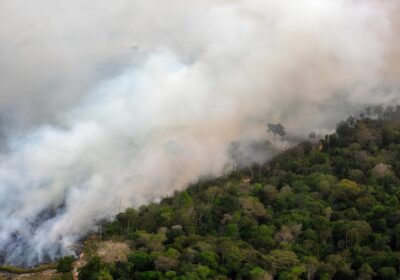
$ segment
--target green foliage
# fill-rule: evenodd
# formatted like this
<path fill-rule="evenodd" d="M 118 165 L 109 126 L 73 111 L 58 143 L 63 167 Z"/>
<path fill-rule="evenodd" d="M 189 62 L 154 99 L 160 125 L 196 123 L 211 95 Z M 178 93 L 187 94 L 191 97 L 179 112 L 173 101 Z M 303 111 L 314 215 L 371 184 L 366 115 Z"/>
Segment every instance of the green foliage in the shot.
<path fill-rule="evenodd" d="M 203 252 L 199 252 L 196 256 L 196 261 L 212 269 L 217 270 L 219 266 L 218 261 L 219 260 L 218 256 L 215 252 L 211 251 L 201 251 Z"/>
<path fill-rule="evenodd" d="M 383 267 L 378 270 L 378 274 L 381 278 L 382 279 L 386 279 L 391 280 L 398 279 L 397 276 L 398 275 L 396 269 L 393 267 Z"/>
<path fill-rule="evenodd" d="M 75 259 L 74 258 L 73 256 L 66 256 L 58 260 L 57 269 L 58 272 L 69 272 L 71 271 L 73 267 L 73 263 Z"/>
<path fill-rule="evenodd" d="M 271 251 L 271 252 L 267 257 L 273 271 L 285 271 L 289 270 L 293 267 L 299 263 L 298 257 L 297 256 L 293 251 L 287 250 L 280 250 L 276 249 Z"/>
<path fill-rule="evenodd" d="M 111 274 L 111 267 L 100 259 L 100 257 L 95 256 L 93 257 L 92 257 L 88 263 L 79 270 L 79 280 L 112 280 L 113 278 Z"/>
<path fill-rule="evenodd" d="M 133 253 L 128 255 L 127 261 L 109 265 L 94 257 L 80 272 L 79 279 L 107 279 L 110 275 L 115 279 L 309 279 L 400 279 L 400 107 L 395 110 L 370 109 L 368 118 L 360 119 L 351 118 L 338 124 L 336 133 L 327 136 L 318 143 L 305 142 L 275 157 L 271 162 L 261 166 L 251 166 L 253 175 L 251 183 L 243 179 L 249 175 L 249 170 L 238 170 L 228 176 L 201 181 L 188 187 L 186 191 L 176 193 L 157 204 L 153 203 L 136 210 L 131 208 L 117 215 L 115 222 L 105 225 L 106 237 L 119 236 L 132 242 Z"/>
<path fill-rule="evenodd" d="M 249 273 L 250 279 L 258 280 L 259 279 L 263 279 L 263 277 L 268 273 L 265 270 L 260 267 L 257 266 L 257 267 L 252 268 L 250 272 Z"/>
<path fill-rule="evenodd" d="M 137 277 L 138 280 L 156 280 L 160 279 L 162 274 L 160 272 L 154 271 L 143 271 L 145 272 L 140 272 Z"/>
<path fill-rule="evenodd" d="M 128 255 L 128 262 L 132 264 L 135 271 L 141 271 L 152 270 L 154 267 L 154 261 L 153 257 L 149 254 L 145 252 L 141 251 L 137 251 Z"/>

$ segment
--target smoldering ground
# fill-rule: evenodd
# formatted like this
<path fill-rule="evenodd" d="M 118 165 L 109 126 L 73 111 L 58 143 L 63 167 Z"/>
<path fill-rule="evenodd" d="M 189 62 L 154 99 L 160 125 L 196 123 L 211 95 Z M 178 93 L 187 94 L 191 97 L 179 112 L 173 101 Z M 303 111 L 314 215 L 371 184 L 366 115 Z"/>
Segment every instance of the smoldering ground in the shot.
<path fill-rule="evenodd" d="M 390 104 L 398 100 L 399 47 L 398 34 L 400 25 L 396 15 L 400 10 L 398 1 L 350 0 L 296 1 L 292 0 L 148 1 L 65 1 L 41 0 L 30 3 L 18 0 L 0 1 L 0 105 L 7 121 L 2 127 L 7 139 L 0 161 L 0 249 L 5 255 L 5 261 L 17 264 L 31 264 L 69 253 L 69 246 L 88 232 L 96 229 L 96 222 L 101 219 L 111 219 L 121 207 L 138 206 L 183 188 L 200 177 L 221 175 L 232 160 L 227 152 L 233 141 L 249 142 L 265 140 L 268 136 L 265 128 L 268 122 L 282 122 L 292 135 L 306 135 L 312 130 L 322 133 L 333 128 L 335 123 L 349 113 L 370 103 Z M 251 158 L 252 149 L 243 152 Z"/>

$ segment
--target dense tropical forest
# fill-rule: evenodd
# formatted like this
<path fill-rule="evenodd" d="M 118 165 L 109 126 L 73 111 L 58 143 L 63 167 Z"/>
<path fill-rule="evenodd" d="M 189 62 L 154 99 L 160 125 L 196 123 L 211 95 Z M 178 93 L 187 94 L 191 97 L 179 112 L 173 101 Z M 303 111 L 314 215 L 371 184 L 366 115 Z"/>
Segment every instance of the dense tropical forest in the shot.
<path fill-rule="evenodd" d="M 294 279 L 364 279 L 400 279 L 400 106 L 395 110 L 383 111 L 373 118 L 368 110 L 358 118 L 351 118 L 338 124 L 336 132 L 318 141 L 304 142 L 278 155 L 271 161 L 260 166 L 254 165 L 251 173 L 246 169 L 233 172 L 228 176 L 199 182 L 176 194 L 161 201 L 137 209 L 129 209 L 117 215 L 115 221 L 103 225 L 101 238 L 123 240 L 130 245 L 131 251 L 124 261 L 110 263 L 95 255 L 79 270 L 79 279 Z M 67 258 L 59 261 L 59 270 L 68 271 L 72 260 Z"/>

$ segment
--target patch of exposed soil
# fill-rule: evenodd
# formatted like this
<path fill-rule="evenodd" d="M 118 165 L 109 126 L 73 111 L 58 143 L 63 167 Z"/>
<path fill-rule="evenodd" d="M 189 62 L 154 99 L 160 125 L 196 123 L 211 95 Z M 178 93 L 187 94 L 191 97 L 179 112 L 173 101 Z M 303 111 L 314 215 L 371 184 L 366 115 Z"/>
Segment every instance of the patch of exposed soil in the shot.
<path fill-rule="evenodd" d="M 119 261 L 127 262 L 127 256 L 131 251 L 128 244 L 123 242 L 105 241 L 98 244 L 97 255 L 101 257 L 105 262 L 111 263 Z"/>
<path fill-rule="evenodd" d="M 53 269 L 49 269 L 41 272 L 33 273 L 19 274 L 15 274 L 3 272 L 0 273 L 0 279 L 25 280 L 50 280 L 54 278 L 57 274 L 57 270 Z"/>

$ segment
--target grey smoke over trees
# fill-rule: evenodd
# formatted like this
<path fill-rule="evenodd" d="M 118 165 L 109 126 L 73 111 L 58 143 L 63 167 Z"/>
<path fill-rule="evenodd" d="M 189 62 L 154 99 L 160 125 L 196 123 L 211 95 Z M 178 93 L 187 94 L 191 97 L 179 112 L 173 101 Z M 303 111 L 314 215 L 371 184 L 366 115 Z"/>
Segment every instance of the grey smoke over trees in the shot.
<path fill-rule="evenodd" d="M 28 264 L 71 253 L 68 248 L 88 232 L 97 229 L 97 221 L 111 218 L 122 208 L 130 206 L 136 207 L 170 194 L 203 176 L 221 175 L 232 161 L 228 152 L 230 143 L 240 141 L 243 158 L 258 158 L 252 145 L 267 140 L 265 125 L 269 120 L 279 120 L 291 134 L 307 137 L 306 132 L 313 130 L 323 133 L 330 130 L 344 116 L 369 104 L 393 104 L 399 99 L 400 50 L 399 41 L 400 23 L 398 17 L 400 6 L 399 1 L 307 0 L 300 2 L 292 0 L 142 1 L 115 0 L 64 1 L 42 0 L 31 2 L 16 0 L 0 1 L 0 109 L 7 112 L 6 149 L 0 155 L 0 251 L 5 254 L 7 262 Z M 385 114 L 372 109 L 372 114 Z"/>

